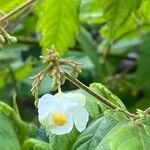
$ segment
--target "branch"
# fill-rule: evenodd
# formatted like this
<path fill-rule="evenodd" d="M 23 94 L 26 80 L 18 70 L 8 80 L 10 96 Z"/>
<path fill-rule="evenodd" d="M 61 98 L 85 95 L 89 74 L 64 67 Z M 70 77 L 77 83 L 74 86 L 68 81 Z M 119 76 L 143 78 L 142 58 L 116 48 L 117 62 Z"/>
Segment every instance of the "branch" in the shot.
<path fill-rule="evenodd" d="M 47 66 L 45 71 L 45 69 L 38 74 L 31 78 L 34 79 L 31 90 L 34 95 L 35 93 L 35 99 L 38 99 L 38 96 L 40 84 L 41 82 L 47 74 L 50 74 L 53 79 L 54 83 L 54 85 L 56 85 L 59 91 L 60 85 L 64 84 L 66 78 L 72 83 L 81 89 L 85 91 L 91 95 L 97 99 L 95 100 L 101 101 L 103 104 L 112 109 L 115 109 L 119 111 L 124 113 L 128 118 L 134 120 L 136 117 L 136 115 L 131 113 L 126 110 L 125 110 L 114 104 L 110 101 L 101 95 L 97 94 L 96 92 L 92 90 L 74 77 L 74 76 L 66 72 L 62 66 L 68 66 L 72 68 L 74 73 L 77 75 L 81 72 L 80 68 L 78 66 L 79 64 L 73 61 L 69 61 L 61 60 L 59 54 L 55 51 L 55 47 L 53 45 L 52 48 L 47 55 L 43 56 L 40 56 L 44 65 L 45 63 Z"/>
<path fill-rule="evenodd" d="M 146 114 L 150 114 L 150 107 L 149 107 L 144 111 Z"/>
<path fill-rule="evenodd" d="M 23 43 L 31 44 L 36 45 L 40 44 L 38 42 L 35 38 L 30 37 L 16 36 L 18 42 Z"/>
<path fill-rule="evenodd" d="M 28 7 L 37 0 L 31 0 L 27 2 L 13 10 L 12 11 L 1 18 L 0 19 L 0 23 L 5 21 L 9 19 L 16 14 L 24 9 Z"/>
<path fill-rule="evenodd" d="M 106 55 L 104 52 L 98 52 L 98 56 L 99 54 L 100 56 L 105 57 L 105 56 L 109 58 L 123 59 L 131 60 L 132 61 L 136 61 L 137 59 L 137 58 L 130 56 L 123 55 L 119 54 L 116 54 L 110 53 Z"/>
<path fill-rule="evenodd" d="M 128 117 L 134 119 L 136 118 L 136 115 L 122 109 L 117 106 L 104 97 L 98 94 L 94 91 L 90 89 L 85 85 L 78 80 L 74 78 L 69 74 L 66 72 L 64 73 L 67 79 L 73 83 L 73 84 L 82 89 L 94 97 L 98 100 L 105 104 L 106 106 L 112 109 L 116 109 L 120 111 L 121 112 L 122 112 Z"/>

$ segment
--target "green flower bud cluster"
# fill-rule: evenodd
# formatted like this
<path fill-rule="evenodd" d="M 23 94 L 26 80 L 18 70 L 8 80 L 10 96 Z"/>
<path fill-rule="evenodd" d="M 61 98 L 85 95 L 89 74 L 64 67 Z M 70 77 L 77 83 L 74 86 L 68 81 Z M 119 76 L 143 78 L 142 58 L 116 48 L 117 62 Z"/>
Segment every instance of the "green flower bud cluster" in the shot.
<path fill-rule="evenodd" d="M 47 50 L 48 52 L 48 54 L 40 57 L 42 59 L 42 63 L 47 66 L 46 67 L 36 75 L 32 77 L 29 78 L 34 80 L 33 82 L 31 91 L 34 96 L 35 96 L 35 100 L 38 100 L 38 95 L 40 88 L 41 83 L 46 76 L 48 76 L 52 78 L 53 80 L 53 90 L 59 89 L 58 90 L 58 91 L 62 90 L 60 88 L 65 82 L 66 77 L 65 76 L 65 72 L 66 72 L 64 67 L 70 67 L 71 69 L 70 74 L 75 78 L 77 77 L 80 72 L 81 74 L 80 64 L 71 60 L 67 60 L 61 59 L 54 46 L 51 47 L 53 48 Z"/>
<path fill-rule="evenodd" d="M 0 20 L 0 51 L 3 47 L 3 46 L 6 42 L 10 44 L 13 43 L 17 42 L 17 41 L 16 37 L 12 36 L 5 30 L 8 24 L 8 22 L 7 21 L 1 22 Z M 6 14 L 0 11 L 0 17 L 4 16 Z"/>

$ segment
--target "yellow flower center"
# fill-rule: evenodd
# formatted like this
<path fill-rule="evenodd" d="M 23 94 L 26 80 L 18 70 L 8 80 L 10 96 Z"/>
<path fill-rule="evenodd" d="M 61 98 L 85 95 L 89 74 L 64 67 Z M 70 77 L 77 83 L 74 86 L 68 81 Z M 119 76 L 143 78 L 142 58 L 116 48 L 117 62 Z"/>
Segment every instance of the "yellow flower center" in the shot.
<path fill-rule="evenodd" d="M 53 113 L 53 118 L 52 119 L 54 124 L 59 126 L 63 126 L 67 121 L 67 117 L 66 114 L 62 113 L 55 113 L 54 115 Z"/>

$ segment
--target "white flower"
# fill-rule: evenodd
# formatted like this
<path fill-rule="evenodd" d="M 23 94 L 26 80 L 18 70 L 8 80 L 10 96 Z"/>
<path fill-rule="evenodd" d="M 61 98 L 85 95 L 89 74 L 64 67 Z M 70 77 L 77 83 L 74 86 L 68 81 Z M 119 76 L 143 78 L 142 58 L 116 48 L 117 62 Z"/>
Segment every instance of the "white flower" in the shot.
<path fill-rule="evenodd" d="M 38 106 L 39 120 L 42 125 L 46 127 L 47 132 L 51 132 L 54 134 L 60 135 L 68 133 L 73 129 L 73 125 L 75 124 L 75 126 L 79 132 L 82 132 L 86 127 L 89 117 L 87 110 L 84 108 L 85 104 L 85 98 L 83 94 L 79 93 L 67 93 L 65 94 L 58 94 L 54 95 L 46 94 L 41 97 L 39 101 Z"/>

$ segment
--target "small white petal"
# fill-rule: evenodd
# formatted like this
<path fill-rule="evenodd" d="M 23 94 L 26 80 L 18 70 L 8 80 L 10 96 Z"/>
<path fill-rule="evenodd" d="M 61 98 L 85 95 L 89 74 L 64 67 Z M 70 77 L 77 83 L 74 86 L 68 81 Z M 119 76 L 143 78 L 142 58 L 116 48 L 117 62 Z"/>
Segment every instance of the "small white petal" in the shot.
<path fill-rule="evenodd" d="M 39 120 L 41 120 L 41 121 L 47 117 L 50 111 L 50 106 L 51 108 L 54 103 L 55 96 L 54 98 L 54 96 L 49 94 L 46 94 L 44 95 L 39 99 L 38 108 Z"/>
<path fill-rule="evenodd" d="M 51 133 L 58 135 L 62 135 L 65 134 L 70 133 L 73 128 L 73 121 L 71 116 L 68 112 L 67 115 L 67 121 L 65 125 L 61 126 L 54 126 L 50 129 Z"/>
<path fill-rule="evenodd" d="M 48 125 L 48 116 L 44 117 L 46 118 L 39 118 L 39 122 L 44 126 Z"/>
<path fill-rule="evenodd" d="M 84 94 L 80 93 L 67 93 L 63 96 L 71 100 L 79 103 L 81 107 L 82 106 L 85 106 L 85 98 Z"/>
<path fill-rule="evenodd" d="M 55 95 L 57 100 L 58 101 L 54 101 L 58 103 L 59 103 L 60 106 L 65 108 L 67 110 L 71 109 L 72 107 L 76 107 L 80 104 L 78 102 L 69 97 L 64 96 L 67 94 L 62 94 L 64 95 Z"/>
<path fill-rule="evenodd" d="M 71 111 L 70 112 L 72 116 L 76 127 L 79 132 L 82 132 L 86 127 L 87 123 L 89 119 L 89 116 L 87 110 L 83 107 L 78 107 L 71 109 Z"/>

